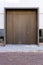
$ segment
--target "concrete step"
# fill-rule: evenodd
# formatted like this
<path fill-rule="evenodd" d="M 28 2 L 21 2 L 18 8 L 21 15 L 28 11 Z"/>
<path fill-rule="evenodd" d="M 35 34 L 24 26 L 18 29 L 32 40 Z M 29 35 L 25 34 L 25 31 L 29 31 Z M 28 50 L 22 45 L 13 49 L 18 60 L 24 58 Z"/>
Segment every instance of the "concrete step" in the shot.
<path fill-rule="evenodd" d="M 0 46 L 0 52 L 43 52 L 43 46 L 33 45 L 24 45 L 20 44 L 18 45 L 8 44 L 4 46 Z"/>

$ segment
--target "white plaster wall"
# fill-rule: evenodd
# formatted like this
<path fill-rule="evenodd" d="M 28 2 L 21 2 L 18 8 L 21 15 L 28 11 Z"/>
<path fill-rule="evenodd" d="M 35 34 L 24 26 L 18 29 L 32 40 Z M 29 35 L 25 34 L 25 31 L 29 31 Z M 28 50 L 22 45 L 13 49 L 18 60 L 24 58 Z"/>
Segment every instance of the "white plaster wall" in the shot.
<path fill-rule="evenodd" d="M 0 0 L 0 29 L 4 29 L 4 8 L 9 8 L 7 7 L 12 8 L 20 8 L 18 7 L 22 8 L 20 7 L 24 8 L 22 7 L 31 8 L 39 8 L 39 28 L 42 29 L 43 29 L 43 0 Z"/>
<path fill-rule="evenodd" d="M 3 29 L 4 27 L 4 14 L 2 13 L 0 13 L 0 29 Z"/>

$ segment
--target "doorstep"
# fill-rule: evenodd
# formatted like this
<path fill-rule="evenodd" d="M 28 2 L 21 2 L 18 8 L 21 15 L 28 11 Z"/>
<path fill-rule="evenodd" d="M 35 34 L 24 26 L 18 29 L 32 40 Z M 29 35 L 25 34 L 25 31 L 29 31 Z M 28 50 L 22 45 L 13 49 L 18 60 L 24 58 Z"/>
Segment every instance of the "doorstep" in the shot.
<path fill-rule="evenodd" d="M 0 52 L 43 52 L 43 46 L 33 45 L 21 45 L 23 44 L 16 45 L 12 44 L 8 44 L 4 46 L 0 46 Z"/>

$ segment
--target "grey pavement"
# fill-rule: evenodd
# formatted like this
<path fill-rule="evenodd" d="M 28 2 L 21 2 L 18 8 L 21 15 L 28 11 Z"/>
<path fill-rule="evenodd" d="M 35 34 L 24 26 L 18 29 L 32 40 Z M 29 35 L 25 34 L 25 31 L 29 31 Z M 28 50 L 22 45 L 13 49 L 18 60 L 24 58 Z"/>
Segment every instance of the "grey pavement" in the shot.
<path fill-rule="evenodd" d="M 39 52 L 37 51 L 42 52 L 43 52 L 43 46 L 33 45 L 24 45 L 20 44 L 16 45 L 11 44 L 7 44 L 4 46 L 0 46 L 0 52 L 20 52 L 18 51 L 23 52 Z"/>

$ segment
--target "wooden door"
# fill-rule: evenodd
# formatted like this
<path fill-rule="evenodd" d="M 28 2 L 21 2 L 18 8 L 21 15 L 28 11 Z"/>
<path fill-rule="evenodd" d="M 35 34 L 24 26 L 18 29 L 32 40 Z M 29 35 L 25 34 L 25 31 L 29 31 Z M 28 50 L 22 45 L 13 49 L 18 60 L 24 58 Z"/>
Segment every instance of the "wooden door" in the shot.
<path fill-rule="evenodd" d="M 36 29 L 36 11 L 11 11 L 13 12 L 9 11 L 7 14 L 7 39 L 8 43 L 21 44 L 36 44 L 36 40 L 37 42 L 36 38 L 37 34 L 35 33 L 37 32 Z M 8 24 L 8 22 L 9 22 L 9 23 Z"/>

